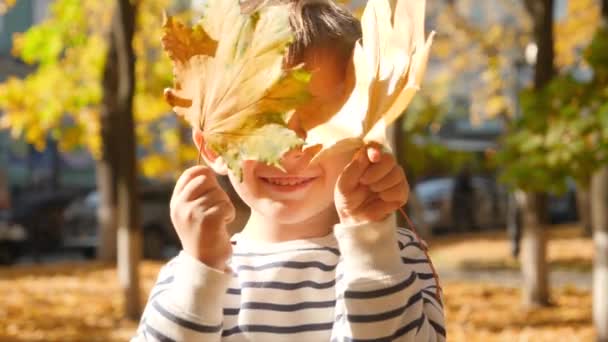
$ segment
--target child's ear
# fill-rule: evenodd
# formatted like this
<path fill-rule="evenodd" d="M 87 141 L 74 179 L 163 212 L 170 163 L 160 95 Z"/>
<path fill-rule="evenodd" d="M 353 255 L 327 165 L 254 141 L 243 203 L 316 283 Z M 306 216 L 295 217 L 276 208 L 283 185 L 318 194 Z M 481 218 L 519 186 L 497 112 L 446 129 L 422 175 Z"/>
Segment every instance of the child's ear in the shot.
<path fill-rule="evenodd" d="M 214 170 L 214 172 L 220 175 L 228 175 L 228 168 L 226 164 L 223 160 L 221 156 L 217 155 L 215 152 L 208 148 L 201 130 L 194 128 L 193 131 L 193 140 L 195 144 L 198 151 L 206 164 Z"/>

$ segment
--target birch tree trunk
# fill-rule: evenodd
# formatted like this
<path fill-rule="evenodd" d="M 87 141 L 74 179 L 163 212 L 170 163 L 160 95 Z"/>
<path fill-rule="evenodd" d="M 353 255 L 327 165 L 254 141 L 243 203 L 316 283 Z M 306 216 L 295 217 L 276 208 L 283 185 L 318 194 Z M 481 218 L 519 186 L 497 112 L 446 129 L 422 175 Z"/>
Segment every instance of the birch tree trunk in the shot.
<path fill-rule="evenodd" d="M 110 33 L 103 78 L 104 95 L 100 119 L 101 151 L 101 157 L 96 165 L 96 179 L 99 198 L 99 204 L 97 213 L 99 225 L 98 229 L 99 239 L 99 244 L 97 248 L 97 257 L 100 261 L 109 262 L 115 262 L 117 251 L 116 193 L 117 153 L 116 144 L 118 140 L 116 136 L 117 113 L 113 110 L 118 77 L 116 47 L 114 35 Z"/>
<path fill-rule="evenodd" d="M 529 306 L 544 306 L 549 304 L 548 269 L 546 259 L 546 238 L 544 230 L 544 226 L 547 222 L 546 194 L 540 193 L 526 193 L 522 210 L 523 216 L 521 251 L 521 258 L 523 281 L 523 304 Z M 534 39 L 538 47 L 538 53 L 535 68 L 534 87 L 537 92 L 547 85 L 555 75 L 554 58 L 555 54 L 553 29 L 554 19 L 553 14 L 554 0 L 525 0 L 524 4 L 533 22 Z"/>
<path fill-rule="evenodd" d="M 593 174 L 591 181 L 591 213 L 593 230 L 594 250 L 595 254 L 594 258 L 593 277 L 593 320 L 597 335 L 597 342 L 608 342 L 608 166 L 604 166 Z M 602 24 L 604 28 L 608 26 L 608 0 L 602 0 Z"/>
<path fill-rule="evenodd" d="M 593 315 L 594 323 L 597 333 L 597 340 L 603 342 L 608 342 L 608 166 L 604 166 L 593 174 L 591 189 L 592 219 L 594 230 L 593 237 L 595 250 L 593 274 Z"/>
<path fill-rule="evenodd" d="M 592 237 L 591 211 L 591 207 L 589 187 L 582 184 L 577 184 L 576 193 L 576 200 L 578 216 L 580 224 L 583 228 L 583 235 L 587 237 Z"/>
<path fill-rule="evenodd" d="M 136 161 L 136 149 L 133 116 L 133 100 L 135 89 L 135 56 L 132 44 L 134 34 L 136 18 L 136 8 L 134 2 L 127 0 L 118 0 L 115 4 L 111 32 L 111 45 L 115 47 L 116 56 L 115 60 L 108 60 L 106 67 L 114 67 L 116 80 L 114 88 L 104 87 L 104 102 L 106 109 L 116 120 L 115 134 L 120 140 L 120 152 L 115 149 L 117 166 L 116 171 L 117 221 L 118 228 L 117 247 L 118 270 L 119 280 L 123 291 L 126 319 L 139 320 L 141 310 L 138 264 L 141 258 L 141 231 L 139 221 L 139 210 L 137 200 Z"/>
<path fill-rule="evenodd" d="M 96 254 L 97 259 L 103 262 L 116 262 L 117 243 L 116 204 L 116 188 L 115 177 L 112 162 L 104 157 L 96 163 L 96 175 L 97 189 L 99 196 L 99 204 L 97 212 L 98 222 L 98 231 L 99 243 L 97 247 Z"/>
<path fill-rule="evenodd" d="M 524 196 L 522 217 L 523 225 L 520 260 L 523 277 L 523 304 L 528 307 L 541 306 L 545 306 L 549 304 L 548 266 L 547 264 L 546 247 L 547 243 L 544 228 L 547 223 L 546 214 L 547 195 L 540 193 L 524 193 L 519 196 Z"/>

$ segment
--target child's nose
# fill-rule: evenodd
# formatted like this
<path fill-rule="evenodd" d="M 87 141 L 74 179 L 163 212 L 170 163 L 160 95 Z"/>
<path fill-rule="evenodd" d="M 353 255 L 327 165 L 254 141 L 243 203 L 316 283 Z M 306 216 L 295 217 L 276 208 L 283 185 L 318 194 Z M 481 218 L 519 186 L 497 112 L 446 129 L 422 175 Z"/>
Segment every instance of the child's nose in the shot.
<path fill-rule="evenodd" d="M 306 168 L 313 157 L 311 153 L 304 149 L 304 151 L 300 148 L 296 149 L 292 149 L 283 156 L 281 160 L 281 164 L 285 170 L 289 173 L 296 173 Z"/>

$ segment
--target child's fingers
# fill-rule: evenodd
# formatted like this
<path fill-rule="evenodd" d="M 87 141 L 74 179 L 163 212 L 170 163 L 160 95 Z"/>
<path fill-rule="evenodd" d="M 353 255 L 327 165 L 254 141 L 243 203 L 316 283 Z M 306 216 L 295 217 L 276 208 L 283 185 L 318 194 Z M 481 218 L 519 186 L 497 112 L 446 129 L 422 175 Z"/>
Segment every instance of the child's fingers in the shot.
<path fill-rule="evenodd" d="M 216 184 L 215 176 L 205 174 L 201 174 L 191 179 L 186 185 L 179 196 L 186 201 L 191 201 L 196 199 L 204 195 L 212 189 L 219 188 Z"/>
<path fill-rule="evenodd" d="M 408 194 L 407 186 L 403 184 L 399 184 L 395 186 L 379 193 L 379 198 L 386 202 L 401 203 L 401 205 L 405 204 Z"/>
<path fill-rule="evenodd" d="M 371 143 L 366 147 L 366 151 L 369 161 L 372 163 L 376 163 L 380 161 L 383 153 L 381 144 L 375 143 Z"/>
<path fill-rule="evenodd" d="M 389 174 L 396 164 L 394 157 L 390 154 L 385 154 L 381 155 L 380 159 L 374 163 L 371 164 L 361 178 L 361 183 L 367 185 L 375 183 L 379 181 Z"/>
<path fill-rule="evenodd" d="M 211 190 L 204 196 L 198 198 L 190 203 L 197 209 L 201 209 L 219 218 L 221 218 L 224 223 L 228 223 L 234 220 L 236 214 L 234 206 L 225 192 L 218 188 L 216 188 Z"/>
<path fill-rule="evenodd" d="M 369 185 L 369 189 L 374 192 L 378 193 L 389 189 L 403 182 L 405 177 L 403 170 L 399 167 L 395 165 L 387 175 L 376 182 Z"/>
<path fill-rule="evenodd" d="M 177 181 L 174 190 L 173 194 L 176 195 L 182 192 L 185 187 L 193 178 L 203 174 L 209 175 L 213 172 L 208 167 L 199 165 L 188 168 L 184 171 Z"/>
<path fill-rule="evenodd" d="M 370 197 L 370 192 L 368 188 L 359 184 L 355 189 L 351 191 L 348 195 L 341 198 L 340 200 L 345 208 L 350 211 L 355 211 L 364 204 L 364 202 Z"/>
<path fill-rule="evenodd" d="M 359 181 L 363 174 L 364 174 L 370 163 L 366 155 L 363 150 L 359 150 L 355 155 L 352 161 L 346 166 L 339 179 L 337 185 L 339 190 L 344 193 L 349 192 L 353 190 L 359 185 Z"/>
<path fill-rule="evenodd" d="M 379 149 L 375 147 L 368 147 L 367 152 L 368 157 L 369 159 L 372 163 L 376 163 L 380 161 L 382 154 L 380 150 L 379 152 Z"/>

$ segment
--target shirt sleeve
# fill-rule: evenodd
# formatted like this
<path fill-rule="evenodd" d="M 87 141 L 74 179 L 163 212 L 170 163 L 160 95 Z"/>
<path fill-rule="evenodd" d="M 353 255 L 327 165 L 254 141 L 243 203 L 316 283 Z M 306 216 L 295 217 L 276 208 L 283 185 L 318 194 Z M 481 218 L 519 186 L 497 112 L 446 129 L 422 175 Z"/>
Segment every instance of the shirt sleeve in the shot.
<path fill-rule="evenodd" d="M 332 341 L 445 341 L 444 315 L 442 299 L 436 296 L 437 286 L 429 260 L 426 256 L 423 244 L 410 231 L 396 228 L 393 216 L 383 221 L 356 225 L 337 225 L 334 230 L 342 256 L 338 269 L 338 279 L 335 323 L 332 332 Z"/>
<path fill-rule="evenodd" d="M 182 251 L 178 256 L 162 268 L 156 283 L 151 292 L 135 336 L 130 342 L 169 341 L 197 341 L 208 342 L 221 340 L 223 315 L 223 299 L 233 275 L 230 271 L 222 272 L 209 267 Z"/>

